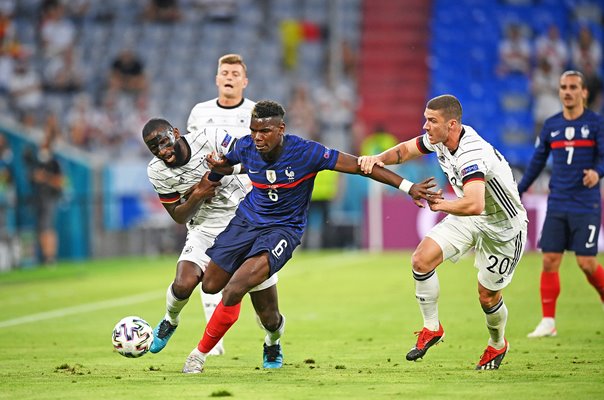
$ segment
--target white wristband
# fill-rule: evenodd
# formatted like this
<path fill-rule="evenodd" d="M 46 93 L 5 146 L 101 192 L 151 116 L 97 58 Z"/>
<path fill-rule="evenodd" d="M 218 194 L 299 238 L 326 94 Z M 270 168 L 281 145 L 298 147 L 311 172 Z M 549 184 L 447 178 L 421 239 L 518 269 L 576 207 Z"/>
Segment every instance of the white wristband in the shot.
<path fill-rule="evenodd" d="M 233 170 L 232 175 L 235 175 L 240 174 L 241 170 L 242 169 L 241 164 L 237 164 L 233 166 Z"/>
<path fill-rule="evenodd" d="M 410 181 L 403 178 L 402 182 L 401 183 L 398 188 L 402 191 L 408 194 L 411 188 L 414 184 L 414 183 Z"/>

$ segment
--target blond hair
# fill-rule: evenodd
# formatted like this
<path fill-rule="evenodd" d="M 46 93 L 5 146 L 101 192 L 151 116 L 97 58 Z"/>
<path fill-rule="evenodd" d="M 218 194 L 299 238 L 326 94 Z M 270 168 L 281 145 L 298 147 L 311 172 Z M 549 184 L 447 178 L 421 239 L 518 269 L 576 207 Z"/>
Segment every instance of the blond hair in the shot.
<path fill-rule="evenodd" d="M 218 63 L 218 72 L 223 64 L 226 64 L 233 65 L 237 64 L 241 65 L 243 69 L 245 74 L 247 75 L 247 69 L 246 65 L 243 60 L 243 58 L 241 55 L 232 53 L 234 54 L 226 54 L 219 58 Z"/>

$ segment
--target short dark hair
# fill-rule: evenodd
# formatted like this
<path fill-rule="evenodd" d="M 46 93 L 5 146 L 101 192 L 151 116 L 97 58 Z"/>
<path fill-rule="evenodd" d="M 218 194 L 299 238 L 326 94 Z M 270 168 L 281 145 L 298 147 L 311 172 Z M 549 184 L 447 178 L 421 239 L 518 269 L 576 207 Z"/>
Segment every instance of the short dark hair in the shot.
<path fill-rule="evenodd" d="M 583 73 L 579 71 L 575 70 L 568 70 L 564 72 L 563 72 L 561 76 L 561 79 L 568 76 L 576 76 L 580 78 L 581 82 L 581 87 L 584 88 L 585 88 L 585 78 Z"/>
<path fill-rule="evenodd" d="M 278 103 L 273 101 L 267 100 L 262 100 L 257 103 L 252 111 L 252 118 L 264 118 L 277 117 L 284 120 L 285 113 L 285 109 Z"/>
<path fill-rule="evenodd" d="M 446 120 L 454 119 L 461 123 L 462 111 L 462 107 L 460 101 L 453 95 L 446 94 L 444 95 L 438 96 L 432 99 L 428 102 L 426 107 L 431 110 L 441 111 Z"/>
<path fill-rule="evenodd" d="M 142 135 L 143 139 L 144 139 L 152 133 L 156 131 L 165 129 L 172 128 L 172 125 L 167 120 L 160 118 L 153 118 L 148 121 L 144 126 L 142 131 Z"/>

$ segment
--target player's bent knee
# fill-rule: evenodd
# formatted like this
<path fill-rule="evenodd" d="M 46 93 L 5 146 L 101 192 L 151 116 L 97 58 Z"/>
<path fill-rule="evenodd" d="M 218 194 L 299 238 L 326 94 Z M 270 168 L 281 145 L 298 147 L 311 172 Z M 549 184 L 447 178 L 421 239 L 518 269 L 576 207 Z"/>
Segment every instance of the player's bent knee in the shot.
<path fill-rule="evenodd" d="M 272 312 L 263 312 L 258 315 L 260 319 L 262 326 L 267 330 L 271 332 L 275 331 L 279 328 L 281 321 L 281 316 L 279 312 L 270 311 Z"/>
<path fill-rule="evenodd" d="M 211 294 L 216 294 L 220 292 L 223 288 L 221 284 L 220 286 L 217 282 L 212 282 L 212 281 L 208 279 L 204 279 L 202 282 L 202 289 L 204 293 Z"/>
<path fill-rule="evenodd" d="M 501 297 L 500 292 L 482 291 L 479 294 L 479 301 L 483 309 L 488 309 L 493 307 L 500 301 Z"/>
<path fill-rule="evenodd" d="M 247 292 L 246 288 L 234 287 L 231 285 L 225 287 L 222 293 L 222 300 L 223 304 L 228 306 L 233 305 L 240 303 Z"/>
<path fill-rule="evenodd" d="M 422 254 L 418 252 L 414 252 L 411 259 L 412 268 L 414 272 L 420 273 L 422 274 L 427 273 L 433 270 L 434 268 L 422 255 Z"/>
<path fill-rule="evenodd" d="M 175 297 L 179 299 L 188 299 L 197 285 L 197 281 L 188 281 L 183 282 L 182 280 L 175 280 L 172 285 L 172 291 Z"/>

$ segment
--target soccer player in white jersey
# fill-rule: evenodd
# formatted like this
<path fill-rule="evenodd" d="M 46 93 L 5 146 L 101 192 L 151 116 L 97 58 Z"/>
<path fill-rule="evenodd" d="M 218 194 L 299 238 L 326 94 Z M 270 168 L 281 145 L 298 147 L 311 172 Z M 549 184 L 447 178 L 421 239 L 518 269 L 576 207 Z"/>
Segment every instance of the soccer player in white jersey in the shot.
<path fill-rule="evenodd" d="M 456 261 L 473 247 L 475 251 L 475 266 L 478 270 L 478 288 L 479 300 L 486 317 L 486 323 L 490 336 L 487 347 L 475 369 L 498 369 L 510 346 L 504 336 L 508 312 L 500 292 L 510 283 L 515 269 L 524 250 L 527 232 L 527 216 L 519 196 L 509 165 L 502 155 L 487 142 L 471 127 L 461 123 L 462 107 L 458 99 L 451 95 L 443 95 L 431 99 L 427 104 L 424 115 L 426 121 L 423 127 L 425 134 L 397 145 L 378 155 L 359 157 L 359 164 L 364 172 L 369 173 L 374 165 L 399 164 L 429 153 L 436 153 L 440 165 L 457 196 L 452 200 L 435 195 L 428 203 L 431 210 L 444 212 L 448 214 L 440 223 L 436 225 L 418 245 L 412 256 L 412 267 L 416 290 L 416 296 L 424 321 L 423 329 L 418 334 L 417 343 L 406 356 L 407 360 L 414 361 L 424 356 L 428 349 L 444 339 L 444 331 L 439 319 L 437 304 L 440 290 L 436 268 L 446 260 Z"/>
<path fill-rule="evenodd" d="M 237 54 L 226 54 L 219 58 L 215 82 L 218 89 L 218 97 L 213 99 L 196 104 L 191 111 L 187 123 L 187 131 L 192 134 L 211 127 L 226 130 L 233 138 L 239 138 L 250 133 L 249 128 L 251 112 L 256 103 L 244 97 L 244 89 L 248 86 L 247 67 L 241 55 Z M 200 286 L 200 291 L 206 320 L 209 320 L 222 297 L 222 293 L 212 294 L 204 293 Z M 222 339 L 214 348 L 210 354 L 219 355 L 225 352 Z M 239 178 L 251 189 L 251 183 L 245 174 Z M 231 218 L 227 218 L 224 223 L 226 227 Z"/>
<path fill-rule="evenodd" d="M 214 242 L 215 237 L 222 231 L 234 215 L 237 207 L 248 191 L 249 181 L 246 175 L 232 175 L 221 179 L 219 183 L 208 180 L 209 170 L 204 158 L 208 153 L 225 154 L 237 140 L 222 129 L 211 128 L 184 136 L 180 135 L 179 130 L 163 119 L 150 119 L 143 128 L 143 139 L 148 148 L 155 157 L 150 161 L 148 168 L 148 177 L 166 210 L 177 223 L 187 224 L 188 231 L 186 241 L 178 261 L 175 279 L 169 286 L 166 296 L 166 314 L 154 330 L 154 338 L 150 351 L 155 354 L 164 348 L 178 325 L 180 313 L 195 288 L 201 281 L 207 265 L 210 260 L 205 252 Z M 278 309 L 276 287 L 277 277 L 271 277 L 250 291 L 253 305 L 263 326 L 268 327 L 271 332 L 277 329 L 283 319 Z"/>

